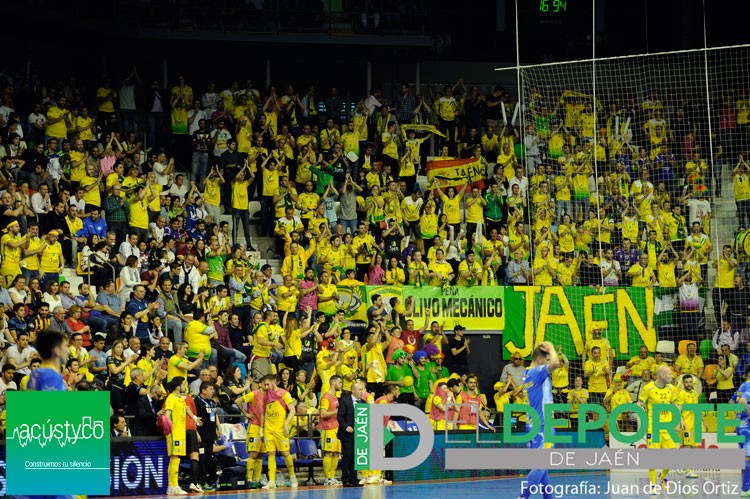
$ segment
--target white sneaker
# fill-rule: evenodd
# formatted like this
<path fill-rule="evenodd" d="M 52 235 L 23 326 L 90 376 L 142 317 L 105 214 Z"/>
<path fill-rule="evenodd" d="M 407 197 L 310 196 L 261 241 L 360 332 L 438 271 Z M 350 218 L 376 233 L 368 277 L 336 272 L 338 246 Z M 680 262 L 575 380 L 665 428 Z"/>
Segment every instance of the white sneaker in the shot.
<path fill-rule="evenodd" d="M 205 492 L 204 491 L 201 487 L 202 486 L 192 483 L 190 483 L 189 488 L 192 492 L 201 493 Z"/>
<path fill-rule="evenodd" d="M 173 490 L 174 488 L 170 486 L 168 486 L 166 493 L 168 495 L 173 495 Z"/>
<path fill-rule="evenodd" d="M 381 478 L 378 482 L 384 485 L 391 485 L 393 482 L 390 480 L 384 479 L 386 478 Z"/>
<path fill-rule="evenodd" d="M 750 497 L 750 490 L 745 490 L 747 491 L 741 491 L 743 492 L 739 495 L 742 497 Z"/>
<path fill-rule="evenodd" d="M 323 483 L 324 486 L 328 486 L 332 485 L 331 479 L 330 478 L 326 478 Z"/>
<path fill-rule="evenodd" d="M 187 495 L 189 494 L 180 487 L 178 486 L 176 487 L 174 487 L 172 491 L 172 495 Z"/>
<path fill-rule="evenodd" d="M 362 478 L 359 480 L 359 484 L 362 485 L 363 485 L 369 482 L 369 476 L 366 480 L 366 478 Z"/>
<path fill-rule="evenodd" d="M 268 483 L 261 488 L 263 489 L 274 489 L 276 488 L 276 484 L 275 480 L 270 480 L 272 481 L 268 481 Z"/>
<path fill-rule="evenodd" d="M 367 478 L 365 482 L 367 484 L 374 484 L 379 482 L 380 478 L 378 475 L 372 475 L 368 477 Z"/>
<path fill-rule="evenodd" d="M 696 472 L 692 471 L 688 472 L 685 474 L 686 478 L 698 478 L 699 476 Z"/>
<path fill-rule="evenodd" d="M 293 488 L 298 488 L 299 485 L 296 476 L 292 476 L 290 479 L 290 486 Z"/>
<path fill-rule="evenodd" d="M 332 483 L 330 484 L 335 486 L 344 484 L 342 482 L 335 478 L 331 478 Z"/>

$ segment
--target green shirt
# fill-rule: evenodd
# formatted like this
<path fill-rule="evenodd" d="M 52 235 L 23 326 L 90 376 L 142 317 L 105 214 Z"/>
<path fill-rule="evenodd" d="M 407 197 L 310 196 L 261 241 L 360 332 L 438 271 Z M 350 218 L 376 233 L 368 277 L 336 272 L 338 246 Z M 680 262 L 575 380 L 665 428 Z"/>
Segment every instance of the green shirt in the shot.
<path fill-rule="evenodd" d="M 210 250 L 206 250 L 206 260 L 209 266 L 208 274 L 208 278 L 219 281 L 224 281 L 224 255 L 211 255 Z"/>
<path fill-rule="evenodd" d="M 419 372 L 419 377 L 415 379 L 415 383 L 414 387 L 416 396 L 424 400 L 428 398 L 430 394 L 430 381 L 434 382 L 437 378 L 430 370 L 428 365 L 426 363 L 422 370 L 418 365 L 414 368 Z"/>

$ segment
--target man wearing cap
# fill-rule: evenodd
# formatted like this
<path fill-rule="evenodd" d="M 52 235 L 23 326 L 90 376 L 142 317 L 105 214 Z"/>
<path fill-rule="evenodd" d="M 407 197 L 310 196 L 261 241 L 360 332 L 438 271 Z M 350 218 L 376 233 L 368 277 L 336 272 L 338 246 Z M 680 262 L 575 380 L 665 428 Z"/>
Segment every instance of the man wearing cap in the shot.
<path fill-rule="evenodd" d="M 470 352 L 469 344 L 471 339 L 464 337 L 465 326 L 457 325 L 454 328 L 454 335 L 449 342 L 449 347 L 451 354 L 451 363 L 450 365 L 451 371 L 462 375 L 468 373 L 468 356 Z"/>
<path fill-rule="evenodd" d="M 59 281 L 59 276 L 65 265 L 65 261 L 62 248 L 57 239 L 62 232 L 54 228 L 45 236 L 44 241 L 46 245 L 41 255 L 40 262 L 40 278 L 44 280 L 42 287 L 45 288 L 49 282 L 55 282 Z"/>
<path fill-rule="evenodd" d="M 0 239 L 0 248 L 2 255 L 2 262 L 0 265 L 0 272 L 5 278 L 5 285 L 8 289 L 16 276 L 21 274 L 21 264 L 22 248 L 28 247 L 28 238 L 20 235 L 21 228 L 18 220 L 12 220 L 4 229 L 4 233 Z"/>

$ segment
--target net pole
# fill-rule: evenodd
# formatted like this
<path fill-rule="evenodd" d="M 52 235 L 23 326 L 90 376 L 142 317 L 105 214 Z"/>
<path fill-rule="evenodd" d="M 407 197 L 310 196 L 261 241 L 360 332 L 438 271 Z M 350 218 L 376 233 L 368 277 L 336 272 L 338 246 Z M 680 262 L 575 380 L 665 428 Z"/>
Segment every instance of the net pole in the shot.
<path fill-rule="evenodd" d="M 706 107 L 709 144 L 709 151 L 710 157 L 708 158 L 711 175 L 711 182 L 708 187 L 709 191 L 709 196 L 715 206 L 715 196 L 713 195 L 716 191 L 713 186 L 714 182 L 721 182 L 722 178 L 717 178 L 717 173 L 714 162 L 714 149 L 712 131 L 712 106 L 710 90 L 709 73 L 709 67 L 707 45 L 706 13 L 705 0 L 703 0 L 703 30 L 704 48 L 703 52 L 705 85 L 706 93 Z M 717 243 L 713 249 L 717 255 L 721 255 L 719 239 L 719 224 L 716 224 L 716 239 Z M 714 278 L 715 282 L 718 277 L 718 267 L 717 272 Z M 702 285 L 707 288 L 708 284 L 707 282 Z M 711 217 L 707 223 L 711 225 Z M 706 231 L 705 226 L 702 230 Z M 710 258 L 708 264 L 710 266 Z M 716 214 L 712 213 L 713 217 Z M 718 324 L 719 328 L 722 325 Z"/>
<path fill-rule="evenodd" d="M 597 78 L 596 71 L 596 6 L 595 8 L 596 0 L 592 0 L 592 33 L 591 31 L 592 42 L 591 46 L 592 52 L 591 60 L 592 82 L 592 90 L 593 130 L 592 165 L 593 165 L 594 185 L 595 193 L 589 193 L 596 195 L 596 206 L 597 230 L 598 234 L 597 239 L 598 244 L 594 245 L 596 256 L 601 265 L 601 243 L 602 239 L 601 234 L 601 221 L 599 218 L 599 200 L 598 189 L 599 167 L 597 159 L 598 134 L 597 105 L 597 89 L 596 82 Z M 604 279 L 600 266 L 599 271 L 600 284 L 603 289 L 604 286 Z M 583 213 L 584 222 L 587 214 Z"/>

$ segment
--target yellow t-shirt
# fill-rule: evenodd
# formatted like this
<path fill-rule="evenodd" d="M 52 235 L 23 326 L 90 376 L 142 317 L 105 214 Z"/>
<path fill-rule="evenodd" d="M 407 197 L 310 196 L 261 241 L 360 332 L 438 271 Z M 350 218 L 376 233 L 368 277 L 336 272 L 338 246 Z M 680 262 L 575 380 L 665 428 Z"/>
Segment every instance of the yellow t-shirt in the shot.
<path fill-rule="evenodd" d="M 110 113 L 114 113 L 114 105 L 113 101 L 115 93 L 110 89 L 102 87 L 97 89 L 96 96 L 98 98 L 108 98 L 98 105 L 97 109 L 101 112 Z M 112 95 L 110 98 L 110 93 Z"/>
<path fill-rule="evenodd" d="M 330 316 L 335 314 L 337 310 L 337 304 L 336 300 L 328 300 L 323 302 L 319 301 L 318 306 L 318 311 L 326 315 Z M 318 297 L 320 300 L 321 297 L 325 298 L 332 297 L 337 290 L 336 285 L 328 283 L 328 285 L 320 284 L 320 288 L 322 291 L 318 293 Z"/>
<path fill-rule="evenodd" d="M 481 201 L 478 200 L 469 206 L 467 202 L 466 215 L 466 222 L 472 224 L 480 224 L 484 222 L 484 207 Z"/>
<path fill-rule="evenodd" d="M 3 269 L 13 269 L 17 272 L 20 267 L 22 251 L 20 246 L 12 248 L 6 244 L 10 241 L 16 242 L 20 242 L 24 239 L 19 235 L 13 236 L 9 233 L 5 233 L 0 239 L 0 246 L 2 249 L 2 263 L 1 265 Z"/>
<path fill-rule="evenodd" d="M 433 273 L 430 280 L 430 285 L 437 286 L 441 286 L 443 278 L 447 278 L 453 271 L 451 266 L 448 262 L 438 263 L 437 261 L 433 261 L 427 268 Z"/>
<path fill-rule="evenodd" d="M 271 351 L 272 347 L 269 345 L 261 345 L 257 340 L 261 339 L 271 341 L 270 335 L 270 331 L 268 327 L 265 323 L 260 323 L 256 330 L 254 334 L 254 345 L 252 350 L 252 354 L 258 357 L 267 358 L 271 356 Z"/>
<path fill-rule="evenodd" d="M 45 134 L 51 137 L 62 139 L 67 138 L 67 125 L 65 119 L 63 119 L 53 124 L 47 123 Z M 59 118 L 68 115 L 70 111 L 59 108 L 56 106 L 52 106 L 47 113 L 48 120 Z"/>
<path fill-rule="evenodd" d="M 84 191 L 84 200 L 87 205 L 92 205 L 97 207 L 101 207 L 101 196 L 98 184 L 100 183 L 99 178 L 97 177 L 85 176 L 80 182 L 80 186 Z M 86 190 L 86 188 L 93 185 L 93 188 Z"/>
<path fill-rule="evenodd" d="M 278 169 L 271 170 L 265 169 L 263 173 L 263 196 L 273 197 L 279 194 L 279 173 Z"/>
<path fill-rule="evenodd" d="M 652 381 L 643 388 L 639 397 L 639 401 L 643 403 L 647 409 L 648 415 L 648 433 L 651 433 L 653 417 L 653 406 L 656 404 L 672 404 L 676 402 L 679 396 L 677 388 L 673 384 L 666 385 L 662 388 L 658 388 L 654 382 Z M 663 411 L 659 415 L 659 421 L 664 423 L 672 421 L 672 416 L 670 412 Z"/>
<path fill-rule="evenodd" d="M 147 229 L 149 223 L 147 203 L 145 199 L 139 201 L 134 198 L 130 199 L 130 213 L 129 222 L 130 226 L 134 228 Z"/>
<path fill-rule="evenodd" d="M 476 259 L 472 265 L 469 269 L 468 259 L 464 259 L 459 265 L 458 270 L 459 273 L 457 278 L 456 285 L 459 286 L 468 286 L 472 281 L 475 285 L 479 283 L 476 282 L 474 276 L 478 270 L 481 274 L 482 266 Z M 464 278 L 461 276 L 461 272 L 469 272 L 470 274 L 469 278 Z"/>
<path fill-rule="evenodd" d="M 588 388 L 589 392 L 598 393 L 605 393 L 607 389 L 607 380 L 606 376 L 609 368 L 608 364 L 601 360 L 598 362 L 591 360 L 587 360 L 584 367 L 584 371 L 592 371 L 593 373 L 588 379 Z"/>
<path fill-rule="evenodd" d="M 93 140 L 93 132 L 90 127 L 93 121 L 93 118 L 79 116 L 74 119 L 74 126 L 77 130 L 82 129 L 79 133 L 78 138 L 83 141 L 87 141 Z"/>
<path fill-rule="evenodd" d="M 676 359 L 675 364 L 675 368 L 682 374 L 689 373 L 697 376 L 700 368 L 701 369 L 705 366 L 702 358 L 697 354 L 691 359 L 686 355 L 681 355 Z"/>
<path fill-rule="evenodd" d="M 57 273 L 60 269 L 60 257 L 62 254 L 62 249 L 60 243 L 56 241 L 52 246 L 48 241 L 47 244 L 41 255 L 41 270 L 46 273 Z"/>
<path fill-rule="evenodd" d="M 264 431 L 268 433 L 283 434 L 283 430 L 290 407 L 294 407 L 295 401 L 287 391 L 282 389 L 277 389 L 277 393 L 283 402 L 283 404 L 278 400 L 274 400 L 266 406 L 264 422 Z"/>
<path fill-rule="evenodd" d="M 451 199 L 446 195 L 442 193 L 441 198 L 443 202 L 443 211 L 447 216 L 449 224 L 459 224 L 461 221 L 461 212 L 460 208 L 461 202 L 461 196 L 456 195 Z"/>
<path fill-rule="evenodd" d="M 555 266 L 554 261 L 551 260 L 547 261 L 540 257 L 534 258 L 533 266 L 533 270 L 544 269 L 542 272 L 535 273 L 534 278 L 534 284 L 541 286 L 551 286 L 553 283 L 553 276 L 545 267 L 548 261 L 550 265 L 554 270 Z"/>
<path fill-rule="evenodd" d="M 186 407 L 186 403 L 181 396 L 172 393 L 167 398 L 164 405 L 164 409 L 170 412 L 170 417 L 172 424 L 172 428 L 171 439 L 167 440 L 172 443 L 180 442 L 184 445 L 186 430 L 186 420 L 187 414 Z M 186 449 L 182 449 L 181 454 L 178 448 L 168 449 L 168 454 L 184 455 Z"/>
<path fill-rule="evenodd" d="M 715 287 L 723 289 L 734 288 L 734 281 L 736 266 L 736 261 L 734 267 L 730 266 L 729 261 L 722 256 L 718 260 L 718 270 L 716 278 Z"/>
<path fill-rule="evenodd" d="M 76 182 L 80 182 L 84 178 L 85 174 L 86 165 L 86 161 L 84 161 L 85 153 L 74 150 L 70 152 L 71 168 L 70 177 L 71 181 Z M 75 163 L 81 163 L 77 165 L 79 166 L 74 166 Z"/>
<path fill-rule="evenodd" d="M 34 254 L 36 255 L 29 256 L 23 259 L 26 269 L 35 271 L 39 269 L 39 254 Z M 34 238 L 29 238 L 29 242 L 27 248 L 29 252 L 38 250 L 41 246 L 43 242 L 39 237 L 32 237 Z"/>
<path fill-rule="evenodd" d="M 167 382 L 169 382 L 175 377 L 181 376 L 184 377 L 186 372 L 178 367 L 182 364 L 188 362 L 186 358 L 181 358 L 176 355 L 169 358 L 167 365 Z"/>
<path fill-rule="evenodd" d="M 208 205 L 215 206 L 221 206 L 221 185 L 219 177 L 213 177 L 204 181 L 204 203 Z"/>
<path fill-rule="evenodd" d="M 233 209 L 242 210 L 247 210 L 249 205 L 248 194 L 248 189 L 249 183 L 246 179 L 241 181 L 234 181 L 232 184 L 232 205 Z"/>
<path fill-rule="evenodd" d="M 204 334 L 208 326 L 197 320 L 193 320 L 188 323 L 184 330 L 184 340 L 189 344 L 187 355 L 191 358 L 197 358 L 201 350 L 204 350 L 204 359 L 209 360 L 211 353 L 211 347 L 209 335 Z"/>

